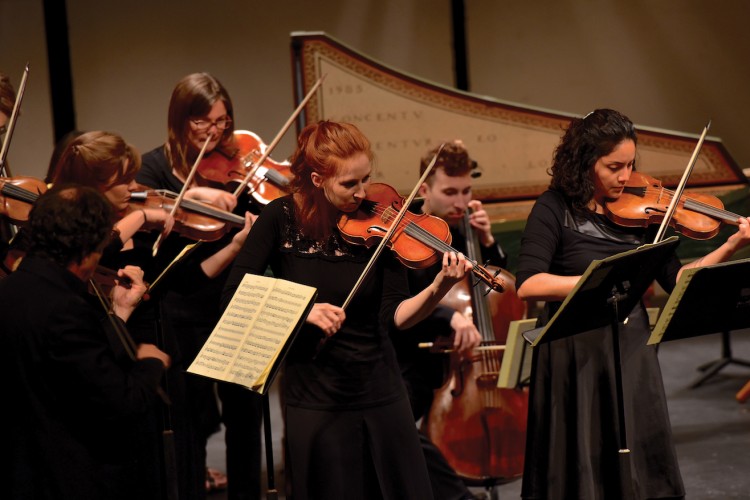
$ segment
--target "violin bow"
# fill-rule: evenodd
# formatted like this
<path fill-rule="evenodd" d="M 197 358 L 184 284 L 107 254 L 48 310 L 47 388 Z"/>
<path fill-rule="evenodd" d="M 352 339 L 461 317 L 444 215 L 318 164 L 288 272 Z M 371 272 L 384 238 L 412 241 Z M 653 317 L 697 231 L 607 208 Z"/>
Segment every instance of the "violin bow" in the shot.
<path fill-rule="evenodd" d="M 201 161 L 205 153 L 207 147 L 213 136 L 210 131 L 198 155 L 180 192 L 175 201 L 170 213 L 172 217 L 175 215 L 186 192 L 191 184 L 197 170 L 197 168 Z M 152 255 L 155 257 L 159 249 L 165 232 L 161 231 L 153 246 Z"/>
<path fill-rule="evenodd" d="M 307 103 L 312 97 L 321 85 L 328 74 L 323 74 L 316 82 L 305 97 L 300 103 L 279 131 L 276 136 L 266 148 L 259 159 L 252 166 L 248 171 L 247 175 L 233 193 L 234 197 L 238 197 L 245 188 L 256 171 L 265 161 L 270 155 L 273 150 L 292 124 Z"/>
<path fill-rule="evenodd" d="M 21 103 L 25 92 L 26 84 L 29 72 L 29 63 L 27 62 L 19 87 L 12 112 L 10 116 L 6 133 L 0 152 L 0 176 L 5 177 L 11 177 L 11 173 L 9 168 L 6 164 L 7 155 L 14 130 Z"/>
<path fill-rule="evenodd" d="M 382 239 L 364 270 L 355 284 L 349 295 L 341 307 L 346 309 L 363 282 L 365 278 L 370 271 L 386 244 L 390 239 L 395 231 L 399 226 L 406 212 L 413 201 L 421 185 L 425 182 L 446 143 L 442 143 L 435 154 L 409 196 L 404 202 L 400 211 L 392 222 L 390 227 Z"/>
<path fill-rule="evenodd" d="M 436 342 L 423 342 L 418 344 L 418 348 L 423 349 L 428 349 L 435 350 L 439 353 L 451 353 L 457 351 L 452 347 L 441 347 L 440 343 Z M 506 345 L 481 345 L 474 348 L 473 351 L 502 351 L 506 350 Z"/>
<path fill-rule="evenodd" d="M 701 148 L 711 124 L 711 119 L 704 128 L 681 179 L 677 187 L 674 191 L 673 197 L 669 205 L 664 218 L 655 236 L 654 243 L 660 242 L 663 238 L 675 211 L 680 198 L 681 198 L 684 188 L 695 164 Z"/>

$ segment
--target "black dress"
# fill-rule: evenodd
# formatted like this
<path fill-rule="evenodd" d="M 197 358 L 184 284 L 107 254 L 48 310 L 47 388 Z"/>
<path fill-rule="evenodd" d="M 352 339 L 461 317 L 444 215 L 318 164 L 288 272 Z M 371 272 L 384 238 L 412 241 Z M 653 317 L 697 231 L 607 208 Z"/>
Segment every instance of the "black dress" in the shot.
<path fill-rule="evenodd" d="M 521 497 L 528 499 L 611 499 L 620 497 L 621 480 L 618 466 L 619 426 L 614 377 L 611 326 L 543 344 L 534 349 L 524 475 Z M 674 448 L 662 378 L 655 348 L 646 344 L 650 333 L 645 308 L 642 303 L 631 314 L 626 324 L 620 324 L 620 340 L 626 433 L 631 451 L 633 483 L 637 499 L 682 497 L 684 490 Z M 580 276 L 592 261 L 634 248 L 649 241 L 642 230 L 628 230 L 612 224 L 603 216 L 592 213 L 575 216 L 559 193 L 546 190 L 535 203 L 523 234 L 517 276 L 517 287 L 534 274 L 545 272 L 565 276 Z M 673 289 L 680 263 L 674 255 L 657 279 L 666 290 Z M 561 302 L 547 303 L 539 323 L 546 324 Z"/>
<path fill-rule="evenodd" d="M 206 460 L 206 446 L 209 436 L 219 430 L 220 416 L 215 394 L 215 384 L 209 379 L 190 375 L 185 372 L 205 342 L 218 321 L 220 313 L 219 299 L 228 270 L 211 280 L 200 269 L 200 263 L 230 241 L 232 236 L 226 236 L 220 240 L 199 245 L 177 265 L 170 270 L 164 279 L 157 285 L 151 306 L 163 342 L 180 360 L 171 371 L 180 379 L 171 381 L 170 389 L 182 393 L 173 408 L 170 418 L 175 425 L 175 436 L 178 441 L 178 470 L 182 486 L 181 498 L 200 499 L 205 498 Z M 154 189 L 164 189 L 178 193 L 182 190 L 182 183 L 173 173 L 163 145 L 143 154 L 143 164 L 136 177 L 136 181 Z M 254 414 L 255 426 L 249 418 L 243 425 L 252 427 L 250 439 L 245 439 L 237 447 L 247 451 L 253 458 L 236 471 L 234 485 L 229 488 L 237 489 L 252 480 L 252 485 L 248 486 L 248 498 L 260 498 L 260 445 L 252 437 L 260 434 L 259 420 L 260 408 Z M 185 246 L 195 242 L 174 233 L 165 239 L 154 262 L 149 262 L 149 267 L 160 274 Z M 151 249 L 156 233 L 145 234 L 138 232 L 134 238 L 136 250 L 130 254 L 142 255 L 143 248 Z M 149 281 L 156 279 L 156 274 L 147 272 L 146 276 Z M 181 426 L 182 436 L 176 435 Z M 257 473 L 250 474 L 257 467 Z"/>
<path fill-rule="evenodd" d="M 259 499 L 261 495 L 261 446 L 260 425 L 262 421 L 262 400 L 256 395 L 235 385 L 218 383 L 218 393 L 222 403 L 220 416 L 214 392 L 214 383 L 209 379 L 185 374 L 183 383 L 185 387 L 190 446 L 189 475 L 195 478 L 193 482 L 202 492 L 205 476 L 207 438 L 217 430 L 220 417 L 225 426 L 227 475 L 230 479 L 227 494 L 228 499 Z M 160 287 L 159 297 L 160 301 L 159 315 L 165 339 L 175 339 L 185 368 L 189 366 L 204 344 L 220 317 L 220 298 L 228 270 L 213 279 L 194 275 L 200 270 L 200 263 L 232 240 L 229 234 L 217 241 L 202 244 L 176 268 L 171 271 L 168 281 Z M 143 155 L 143 164 L 136 177 L 137 181 L 152 188 L 181 192 L 183 184 L 172 172 L 164 147 L 161 146 Z M 193 242 L 171 234 L 165 241 L 160 254 L 173 256 L 187 244 Z M 188 275 L 193 283 L 185 282 L 181 275 Z"/>
<path fill-rule="evenodd" d="M 287 466 L 290 476 L 295 500 L 342 498 L 389 498 L 418 499 L 432 498 L 427 472 L 393 349 L 385 328 L 392 325 L 395 309 L 408 295 L 406 272 L 390 253 L 385 252 L 346 310 L 346 319 L 340 330 L 319 348 L 323 332 L 307 322 L 299 333 L 286 358 L 283 382 L 287 431 Z M 254 225 L 227 281 L 223 301 L 226 306 L 245 273 L 263 274 L 269 264 L 276 277 L 315 287 L 318 291 L 318 302 L 340 305 L 344 302 L 372 254 L 372 249 L 346 244 L 337 231 L 322 243 L 304 238 L 295 223 L 295 210 L 291 195 L 275 200 L 267 205 Z"/>

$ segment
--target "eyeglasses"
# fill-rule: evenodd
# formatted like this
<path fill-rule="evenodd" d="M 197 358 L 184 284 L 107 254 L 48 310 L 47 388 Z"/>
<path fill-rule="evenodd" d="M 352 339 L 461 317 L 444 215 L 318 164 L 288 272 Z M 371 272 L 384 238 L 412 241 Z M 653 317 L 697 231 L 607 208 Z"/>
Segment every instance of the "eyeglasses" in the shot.
<path fill-rule="evenodd" d="M 232 120 L 229 116 L 225 116 L 213 121 L 206 120 L 200 119 L 191 119 L 190 122 L 193 126 L 194 130 L 198 132 L 204 132 L 208 130 L 213 126 L 216 126 L 217 129 L 222 131 L 227 129 L 232 125 Z"/>

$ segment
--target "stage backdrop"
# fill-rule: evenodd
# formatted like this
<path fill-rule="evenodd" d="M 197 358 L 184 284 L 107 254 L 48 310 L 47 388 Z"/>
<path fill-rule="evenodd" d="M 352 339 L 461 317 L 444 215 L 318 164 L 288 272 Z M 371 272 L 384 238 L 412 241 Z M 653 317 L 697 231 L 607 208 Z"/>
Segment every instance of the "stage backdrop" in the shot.
<path fill-rule="evenodd" d="M 408 74 L 379 62 L 323 33 L 292 33 L 292 54 L 298 102 L 321 76 L 325 76 L 320 88 L 306 106 L 305 121 L 309 123 L 323 119 L 350 122 L 360 127 L 372 142 L 377 158 L 375 179 L 392 185 L 404 194 L 410 192 L 419 176 L 419 158 L 431 149 L 446 141 L 461 139 L 480 166 L 481 176 L 474 183 L 475 196 L 493 202 L 533 199 L 548 186 L 552 153 L 572 115 L 556 111 L 544 110 L 454 90 Z M 669 187 L 677 184 L 694 150 L 701 129 L 687 135 L 638 125 L 639 143 L 637 163 L 639 170 L 660 179 Z M 724 189 L 736 189 L 746 183 L 746 179 L 719 139 L 711 136 L 705 141 L 688 184 L 692 187 L 720 187 Z"/>

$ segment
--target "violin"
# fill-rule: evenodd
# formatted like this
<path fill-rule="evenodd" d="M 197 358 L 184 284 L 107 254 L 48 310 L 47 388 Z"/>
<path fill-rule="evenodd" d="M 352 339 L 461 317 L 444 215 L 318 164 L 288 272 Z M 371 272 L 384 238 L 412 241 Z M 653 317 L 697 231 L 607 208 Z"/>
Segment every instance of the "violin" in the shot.
<path fill-rule="evenodd" d="M 245 218 L 217 208 L 209 204 L 183 198 L 174 216 L 175 224 L 172 230 L 187 238 L 195 240 L 212 241 L 218 240 L 232 228 L 245 226 Z M 160 208 L 170 212 L 173 208 L 179 194 L 166 190 L 148 190 L 131 193 L 129 212 L 135 211 L 145 208 Z"/>
<path fill-rule="evenodd" d="M 116 270 L 100 265 L 98 265 L 94 271 L 94 273 L 89 282 L 88 292 L 93 295 L 96 295 L 96 291 L 94 288 L 94 284 L 98 285 L 100 290 L 103 291 L 105 296 L 109 297 L 112 291 L 117 284 L 128 287 L 131 285 L 130 280 L 127 276 L 123 277 L 118 276 L 118 272 Z M 144 294 L 143 300 L 148 300 L 148 295 Z"/>
<path fill-rule="evenodd" d="M 439 261 L 444 252 L 459 252 L 450 246 L 452 238 L 447 223 L 438 217 L 426 214 L 416 214 L 407 211 L 387 244 L 395 253 L 397 258 L 406 266 L 414 269 L 425 268 Z M 338 217 L 337 226 L 344 240 L 352 244 L 364 245 L 370 247 L 385 236 L 389 229 L 393 220 L 402 209 L 404 200 L 391 186 L 380 183 L 371 183 L 367 190 L 367 198 L 363 201 L 358 210 L 352 213 L 343 213 Z M 504 290 L 506 285 L 503 279 L 492 273 L 474 261 L 467 259 L 473 264 L 472 273 L 485 283 L 491 289 L 500 292 Z"/>
<path fill-rule="evenodd" d="M 28 177 L 18 176 L 20 177 L 0 178 L 0 215 L 7 217 L 12 223 L 23 223 L 27 221 L 33 204 L 38 198 L 43 193 L 47 190 L 47 185 L 41 180 L 32 177 Z"/>
<path fill-rule="evenodd" d="M 616 200 L 608 202 L 605 206 L 605 212 L 609 219 L 618 224 L 627 227 L 645 227 L 662 222 L 675 193 L 663 187 L 661 181 L 637 171 L 633 171 L 620 197 Z M 670 227 L 692 239 L 705 240 L 714 237 L 719 231 L 722 223 L 737 225 L 741 216 L 724 210 L 724 205 L 717 197 L 700 193 L 683 193 L 679 198 L 675 212 L 670 222 Z"/>
<path fill-rule="evenodd" d="M 216 153 L 202 159 L 198 167 L 197 175 L 198 180 L 212 187 L 224 188 L 232 190 L 251 174 L 247 184 L 248 192 L 256 202 L 263 206 L 289 192 L 289 186 L 292 175 L 289 161 L 278 162 L 266 156 L 265 160 L 257 164 L 269 147 L 255 133 L 244 130 L 235 130 L 233 147 L 217 149 Z"/>
<path fill-rule="evenodd" d="M 248 131 L 234 131 L 234 142 L 238 146 L 227 151 L 224 147 L 217 159 L 208 161 L 205 166 L 201 163 L 198 167 L 199 178 L 227 187 L 228 183 L 238 183 L 233 195 L 237 198 L 247 185 L 249 193 L 260 205 L 264 206 L 273 200 L 289 192 L 289 181 L 292 176 L 289 162 L 278 163 L 270 159 L 270 154 L 305 106 L 321 85 L 326 75 L 319 78 L 267 147 L 256 134 Z M 219 159 L 223 156 L 224 160 Z"/>

